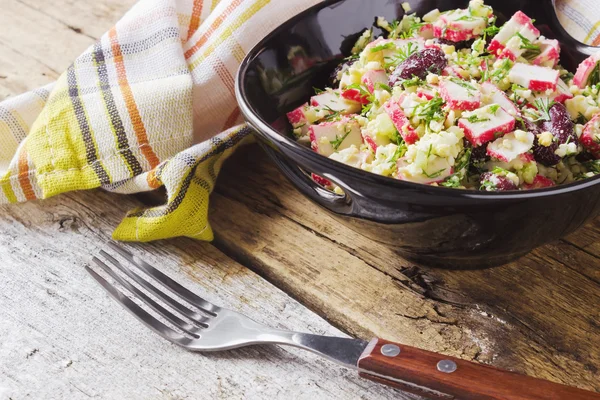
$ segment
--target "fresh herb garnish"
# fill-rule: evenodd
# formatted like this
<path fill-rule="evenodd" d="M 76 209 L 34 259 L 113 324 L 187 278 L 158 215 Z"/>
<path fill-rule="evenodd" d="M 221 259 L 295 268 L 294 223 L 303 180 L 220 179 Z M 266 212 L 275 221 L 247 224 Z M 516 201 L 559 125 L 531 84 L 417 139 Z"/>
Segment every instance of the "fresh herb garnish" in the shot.
<path fill-rule="evenodd" d="M 336 139 L 332 141 L 330 141 L 330 143 L 336 152 L 342 143 L 351 132 L 351 128 L 345 125 L 344 130 L 344 134 L 341 138 L 336 135 Z"/>
<path fill-rule="evenodd" d="M 437 96 L 425 103 L 423 103 L 417 106 L 418 112 L 416 115 L 425 121 L 425 125 L 429 128 L 430 123 L 435 120 L 435 121 L 439 121 L 445 119 L 445 115 L 442 110 L 445 102 L 441 97 Z"/>
<path fill-rule="evenodd" d="M 477 18 L 470 15 L 465 15 L 463 16 L 458 18 L 454 21 L 476 21 L 477 19 Z"/>
<path fill-rule="evenodd" d="M 481 118 L 478 116 L 474 114 L 467 117 L 467 120 L 471 123 L 476 123 L 490 121 L 490 119 L 488 118 Z"/>
<path fill-rule="evenodd" d="M 588 85 L 595 85 L 599 83 L 600 83 L 600 63 L 596 63 L 596 64 L 590 75 L 588 79 Z"/>
<path fill-rule="evenodd" d="M 531 40 L 522 35 L 521 33 L 517 32 L 516 35 L 520 38 L 522 43 L 521 44 L 520 48 L 523 49 L 529 50 L 540 51 L 540 46 L 532 43 Z"/>
<path fill-rule="evenodd" d="M 536 108 L 537 108 L 540 114 L 540 118 L 537 120 L 544 120 L 548 121 L 551 119 L 549 113 L 550 108 L 556 103 L 554 101 L 549 99 L 550 98 L 540 98 L 535 100 L 534 104 Z"/>
<path fill-rule="evenodd" d="M 462 180 L 464 179 L 469 165 L 472 152 L 472 148 L 464 148 L 459 154 L 456 159 L 454 168 L 455 172 L 451 175 L 443 182 L 439 185 L 446 187 L 456 188 L 462 186 Z"/>
<path fill-rule="evenodd" d="M 496 166 L 492 171 L 494 174 L 502 176 L 505 176 L 511 172 L 503 168 Z"/>
<path fill-rule="evenodd" d="M 375 46 L 370 49 L 371 53 L 373 53 L 384 50 L 394 48 L 396 47 L 395 43 L 391 42 L 388 42 L 383 44 Z"/>
<path fill-rule="evenodd" d="M 313 89 L 315 93 L 315 94 L 319 94 L 324 92 L 325 91 L 316 87 L 313 87 Z"/>
<path fill-rule="evenodd" d="M 438 171 L 431 173 L 433 174 L 429 174 L 423 169 L 422 171 L 423 175 L 431 179 L 439 177 L 445 170 L 446 172 L 446 168 L 443 168 Z"/>
<path fill-rule="evenodd" d="M 331 113 L 325 117 L 324 118 L 325 121 L 331 121 L 341 116 L 341 111 L 332 109 L 330 106 L 326 105 L 322 107 L 322 108 Z"/>
<path fill-rule="evenodd" d="M 489 109 L 492 114 L 495 115 L 500 107 L 498 104 L 493 104 L 489 106 Z"/>
<path fill-rule="evenodd" d="M 567 82 L 574 77 L 574 74 L 572 72 L 568 71 L 567 72 L 560 76 L 560 77 L 562 80 Z"/>
<path fill-rule="evenodd" d="M 465 81 L 458 78 L 456 78 L 452 77 L 451 79 L 450 77 L 450 81 L 468 90 L 475 91 L 477 90 L 473 85 L 468 82 Z"/>
<path fill-rule="evenodd" d="M 488 37 L 493 37 L 498 34 L 498 33 L 500 30 L 500 28 L 494 25 L 495 21 L 495 20 L 490 22 L 493 24 L 484 29 L 483 40 L 486 41 Z"/>
<path fill-rule="evenodd" d="M 390 93 L 392 92 L 392 88 L 388 85 L 384 83 L 375 83 L 374 88 L 377 89 L 381 89 L 386 91 Z"/>
<path fill-rule="evenodd" d="M 413 78 L 401 81 L 402 86 L 406 89 L 410 87 L 419 86 L 423 85 L 426 82 L 417 77 L 418 76 L 413 76 Z"/>
<path fill-rule="evenodd" d="M 583 125 L 587 124 L 588 120 L 581 112 L 579 112 L 577 117 L 574 122 L 577 124 L 581 124 Z"/>
<path fill-rule="evenodd" d="M 384 66 L 387 69 L 392 66 L 396 66 L 403 62 L 409 57 L 416 53 L 418 50 L 418 46 L 413 43 L 414 42 L 409 42 L 407 45 L 399 48 L 395 55 L 383 57 L 387 60 Z"/>
<path fill-rule="evenodd" d="M 395 162 L 400 158 L 404 156 L 407 150 L 407 146 L 404 140 L 398 132 L 396 132 L 395 135 L 395 140 L 397 144 L 397 146 L 396 150 L 391 159 L 391 162 Z"/>

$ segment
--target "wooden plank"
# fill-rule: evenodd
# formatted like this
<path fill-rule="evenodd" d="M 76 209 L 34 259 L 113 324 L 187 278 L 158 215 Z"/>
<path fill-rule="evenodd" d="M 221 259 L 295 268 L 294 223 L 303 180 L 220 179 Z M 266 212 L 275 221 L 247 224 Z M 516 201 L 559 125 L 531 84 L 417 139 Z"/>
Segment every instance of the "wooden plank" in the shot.
<path fill-rule="evenodd" d="M 135 2 L 134 0 L 119 1 L 115 0 L 105 0 L 98 2 L 75 2 L 67 0 L 3 0 L 0 16 L 0 25 L 2 29 L 0 33 L 0 101 L 11 95 L 16 95 L 54 81 L 73 61 L 78 56 L 118 20 Z"/>
<path fill-rule="evenodd" d="M 0 43 L 0 101 L 10 96 L 13 96 L 44 85 L 50 83 L 58 78 L 59 74 L 49 68 L 44 64 L 23 55 L 19 51 Z"/>
<path fill-rule="evenodd" d="M 103 34 L 131 8 L 136 2 L 136 0 L 107 0 L 88 2 L 81 2 L 69 0 L 17 0 L 22 4 L 41 13 L 42 14 L 55 20 L 77 34 L 89 37 L 93 39 L 97 39 Z"/>
<path fill-rule="evenodd" d="M 362 336 L 373 334 L 411 345 L 479 361 L 584 388 L 600 390 L 600 333 L 597 322 L 600 318 L 599 282 L 590 278 L 599 265 L 595 257 L 563 242 L 544 247 L 519 261 L 500 268 L 478 271 L 453 271 L 417 266 L 398 257 L 393 250 L 378 244 L 338 224 L 322 210 L 298 193 L 255 146 L 242 151 L 226 166 L 213 199 L 211 219 L 218 236 L 218 245 L 229 254 L 241 260 L 341 328 Z"/>
<path fill-rule="evenodd" d="M 96 191 L 57 196 L 47 201 L 0 207 L 0 366 L 0 398 L 81 398 L 86 397 L 121 398 L 286 399 L 413 398 L 391 389 L 362 380 L 354 373 L 301 350 L 265 346 L 201 355 L 187 352 L 152 333 L 113 301 L 83 269 L 109 238 L 110 232 L 126 210 L 139 205 L 133 198 Z M 272 326 L 322 334 L 342 336 L 341 332 L 251 271 L 227 257 L 209 244 L 186 239 L 178 239 L 135 246 L 134 251 L 207 299 L 234 309 Z"/>

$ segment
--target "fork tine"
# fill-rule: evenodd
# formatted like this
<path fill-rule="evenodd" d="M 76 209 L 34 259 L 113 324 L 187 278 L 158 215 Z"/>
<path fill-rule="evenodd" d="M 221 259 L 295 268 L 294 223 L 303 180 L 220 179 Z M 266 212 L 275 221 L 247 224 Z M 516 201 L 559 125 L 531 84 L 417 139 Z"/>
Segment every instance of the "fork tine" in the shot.
<path fill-rule="evenodd" d="M 113 242 L 109 242 L 108 245 L 115 251 L 152 277 L 156 280 L 163 286 L 170 290 L 174 294 L 181 297 L 188 302 L 197 306 L 209 314 L 215 316 L 219 309 L 217 306 L 196 295 L 167 276 L 143 260 L 124 249 Z"/>
<path fill-rule="evenodd" d="M 84 267 L 98 283 L 119 303 L 143 323 L 153 331 L 168 340 L 183 347 L 187 347 L 190 342 L 190 339 L 162 323 L 126 296 L 121 293 L 101 276 L 88 266 Z"/>
<path fill-rule="evenodd" d="M 93 256 L 92 261 L 106 272 L 112 278 L 128 290 L 147 305 L 178 328 L 193 336 L 198 336 L 194 331 L 199 331 L 198 327 L 192 325 L 181 319 L 152 299 L 143 292 L 120 277 L 107 265 L 101 260 Z M 208 325 L 202 324 L 203 329 Z"/>
<path fill-rule="evenodd" d="M 204 327 L 208 327 L 209 318 L 206 317 L 190 309 L 172 298 L 139 275 L 135 274 L 129 269 L 125 267 L 117 260 L 109 254 L 102 250 L 100 250 L 100 254 L 108 260 L 108 261 L 134 281 L 142 286 L 147 290 L 161 299 L 170 306 L 174 308 L 181 313 L 192 320 L 200 324 Z"/>

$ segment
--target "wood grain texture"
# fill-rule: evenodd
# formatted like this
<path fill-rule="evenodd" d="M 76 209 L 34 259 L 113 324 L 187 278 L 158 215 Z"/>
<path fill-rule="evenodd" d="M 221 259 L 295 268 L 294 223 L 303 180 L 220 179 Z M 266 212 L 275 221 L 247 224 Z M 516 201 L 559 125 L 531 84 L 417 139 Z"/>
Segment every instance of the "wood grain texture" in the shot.
<path fill-rule="evenodd" d="M 171 344 L 146 328 L 111 299 L 83 268 L 110 237 L 110 232 L 126 210 L 139 205 L 133 198 L 96 191 L 57 196 L 47 201 L 0 207 L 0 361 L 0 399 L 50 399 L 94 397 L 112 399 L 188 398 L 211 399 L 287 399 L 414 398 L 389 388 L 362 380 L 355 372 L 335 365 L 305 351 L 274 346 L 254 347 L 210 354 L 191 353 Z M 209 244 L 187 239 L 177 239 L 152 244 L 133 246 L 133 251 L 193 291 L 213 302 L 246 314 L 260 322 L 276 327 L 339 336 L 344 334 L 248 269 L 233 261 Z"/>
<path fill-rule="evenodd" d="M 402 259 L 391 249 L 376 243 L 338 224 L 321 209 L 310 202 L 292 187 L 257 147 L 241 150 L 226 166 L 212 201 L 211 220 L 218 236 L 217 245 L 226 252 L 249 266 L 335 324 L 353 334 L 364 337 L 376 336 L 465 359 L 478 361 L 537 377 L 600 392 L 600 283 L 596 276 L 600 265 L 594 246 L 600 239 L 597 221 L 566 239 L 541 248 L 518 261 L 499 268 L 477 271 L 452 271 L 416 265 Z M 574 246 L 574 240 L 586 241 Z"/>
<path fill-rule="evenodd" d="M 375 334 L 418 347 L 600 392 L 600 219 L 560 241 L 541 248 L 518 262 L 487 271 L 447 271 L 411 264 L 388 249 L 342 227 L 293 189 L 258 149 L 250 147 L 229 161 L 212 200 L 211 220 L 217 232 L 220 251 L 208 245 L 180 239 L 135 248 L 195 291 L 198 281 L 204 296 L 258 318 L 276 318 L 280 325 L 315 332 L 342 334 L 323 321 L 322 317 L 345 332 L 367 338 Z M 294 349 L 252 348 L 207 356 L 185 353 L 149 332 L 111 301 L 80 268 L 105 240 L 127 208 L 139 204 L 134 199 L 97 192 L 64 195 L 47 201 L 0 208 L 0 381 L 0 398 L 187 398 L 412 398 L 357 379 L 354 374 Z M 0 99 L 49 83 L 133 4 L 135 0 L 84 2 L 65 0 L 3 0 L 0 21 Z M 246 265 L 288 293 L 292 299 L 242 266 Z M 306 310 L 300 303 L 308 305 L 318 316 Z"/>
<path fill-rule="evenodd" d="M 170 344 L 147 329 L 117 305 L 82 268 L 110 237 L 110 233 L 127 210 L 140 205 L 134 198 L 92 191 L 61 196 L 46 201 L 0 207 L 0 400 L 33 398 L 56 399 L 106 398 L 111 399 L 281 399 L 416 398 L 359 378 L 356 373 L 334 365 L 306 352 L 276 347 L 255 347 L 208 355 L 192 354 Z M 103 0 L 96 2 L 5 0 L 1 6 L 0 21 L 0 100 L 51 82 L 97 37 L 112 25 L 135 2 Z M 271 325 L 330 335 L 344 335 L 293 299 L 210 245 L 189 240 L 174 240 L 153 245 L 136 246 L 135 250 L 192 290 L 201 289 L 203 296 Z"/>
<path fill-rule="evenodd" d="M 488 400 L 600 400 L 600 393 L 595 393 L 499 369 L 489 366 L 463 360 L 375 338 L 360 359 L 358 365 L 363 377 L 435 399 Z M 383 354 L 384 346 L 397 346 L 399 354 Z M 438 368 L 439 363 L 449 369 L 445 370 Z"/>
<path fill-rule="evenodd" d="M 54 81 L 73 61 L 78 56 L 117 21 L 136 1 L 132 0 L 117 1 L 107 0 L 88 2 L 80 2 L 68 0 L 2 0 L 0 18 L 0 100 L 34 89 Z"/>

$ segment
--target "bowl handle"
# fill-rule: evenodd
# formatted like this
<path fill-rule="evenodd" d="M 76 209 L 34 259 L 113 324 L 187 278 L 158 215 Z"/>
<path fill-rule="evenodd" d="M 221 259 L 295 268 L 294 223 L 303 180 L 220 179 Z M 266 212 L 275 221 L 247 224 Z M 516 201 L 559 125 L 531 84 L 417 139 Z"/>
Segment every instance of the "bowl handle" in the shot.
<path fill-rule="evenodd" d="M 348 194 L 341 195 L 334 193 L 315 182 L 308 174 L 309 172 L 305 172 L 298 166 L 290 162 L 276 150 L 265 144 L 260 142 L 261 146 L 283 172 L 287 178 L 291 180 L 300 191 L 315 202 L 333 212 L 345 215 L 352 215 L 352 200 Z"/>
<path fill-rule="evenodd" d="M 413 209 L 402 210 L 398 208 L 399 200 L 387 201 L 368 194 L 368 187 L 361 190 L 355 190 L 352 186 L 347 184 L 339 177 L 320 170 L 315 171 L 316 174 L 325 178 L 338 186 L 343 190 L 344 194 L 336 194 L 315 182 L 309 175 L 312 171 L 310 166 L 305 164 L 299 159 L 295 159 L 298 163 L 292 162 L 282 153 L 259 140 L 260 145 L 274 161 L 282 171 L 296 186 L 301 192 L 320 205 L 337 214 L 364 219 L 385 224 L 406 224 L 431 219 L 434 215 Z M 411 197 L 407 190 L 405 196 Z"/>

